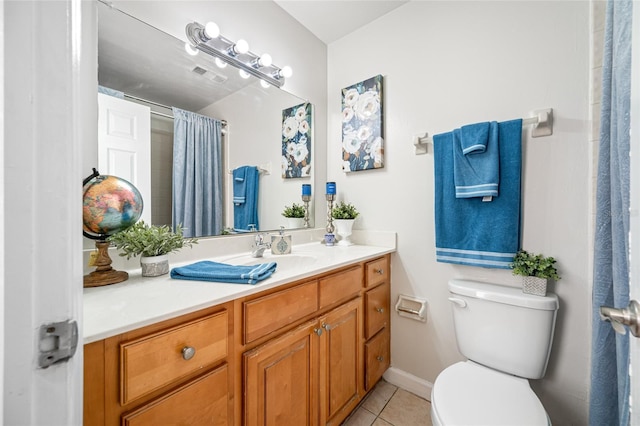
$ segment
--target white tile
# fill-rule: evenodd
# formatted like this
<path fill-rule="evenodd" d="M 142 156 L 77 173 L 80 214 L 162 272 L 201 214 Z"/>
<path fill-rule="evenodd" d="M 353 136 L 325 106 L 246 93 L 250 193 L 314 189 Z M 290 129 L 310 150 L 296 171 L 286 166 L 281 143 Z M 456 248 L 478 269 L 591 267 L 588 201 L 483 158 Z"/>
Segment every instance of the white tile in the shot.
<path fill-rule="evenodd" d="M 382 412 L 379 417 L 395 426 L 418 426 L 431 425 L 430 408 L 429 402 L 413 394 L 402 389 L 398 389 Z"/>

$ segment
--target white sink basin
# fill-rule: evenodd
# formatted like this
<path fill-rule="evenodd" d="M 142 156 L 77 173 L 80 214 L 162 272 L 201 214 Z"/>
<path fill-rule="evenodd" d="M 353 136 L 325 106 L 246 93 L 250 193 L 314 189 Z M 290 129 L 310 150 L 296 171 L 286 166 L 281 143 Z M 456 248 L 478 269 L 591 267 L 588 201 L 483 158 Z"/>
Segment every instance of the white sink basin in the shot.
<path fill-rule="evenodd" d="M 285 255 L 275 255 L 265 251 L 263 257 L 254 258 L 248 254 L 238 255 L 222 259 L 221 262 L 233 265 L 255 265 L 263 263 L 272 262 L 277 263 L 277 269 L 279 270 L 293 268 L 300 268 L 309 267 L 315 264 L 319 260 L 315 255 L 294 253 Z"/>

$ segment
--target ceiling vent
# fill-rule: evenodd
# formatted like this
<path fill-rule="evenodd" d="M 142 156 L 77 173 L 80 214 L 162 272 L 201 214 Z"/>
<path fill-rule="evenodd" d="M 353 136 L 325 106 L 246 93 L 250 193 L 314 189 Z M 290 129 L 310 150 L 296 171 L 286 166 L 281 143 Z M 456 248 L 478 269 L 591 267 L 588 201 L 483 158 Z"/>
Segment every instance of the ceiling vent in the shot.
<path fill-rule="evenodd" d="M 228 79 L 228 77 L 208 70 L 203 68 L 199 66 L 195 66 L 191 71 L 195 73 L 203 76 L 214 82 L 221 84 L 225 83 Z"/>

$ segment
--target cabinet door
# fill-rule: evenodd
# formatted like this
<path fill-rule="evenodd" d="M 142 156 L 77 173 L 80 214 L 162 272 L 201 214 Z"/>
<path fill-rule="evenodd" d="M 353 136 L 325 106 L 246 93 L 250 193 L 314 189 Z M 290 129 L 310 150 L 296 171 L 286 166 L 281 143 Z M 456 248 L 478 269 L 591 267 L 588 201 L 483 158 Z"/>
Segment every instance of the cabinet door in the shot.
<path fill-rule="evenodd" d="M 317 364 L 318 324 L 315 320 L 306 323 L 292 331 L 244 354 L 243 358 L 245 375 L 244 392 L 244 424 L 248 426 L 255 425 L 317 425 L 317 393 Z"/>
<path fill-rule="evenodd" d="M 356 406 L 363 392 L 361 388 L 363 369 L 363 360 L 361 336 L 362 324 L 362 299 L 359 297 L 331 311 L 319 319 L 323 332 L 320 339 L 320 421 L 322 425 L 331 424 L 339 424 Z"/>

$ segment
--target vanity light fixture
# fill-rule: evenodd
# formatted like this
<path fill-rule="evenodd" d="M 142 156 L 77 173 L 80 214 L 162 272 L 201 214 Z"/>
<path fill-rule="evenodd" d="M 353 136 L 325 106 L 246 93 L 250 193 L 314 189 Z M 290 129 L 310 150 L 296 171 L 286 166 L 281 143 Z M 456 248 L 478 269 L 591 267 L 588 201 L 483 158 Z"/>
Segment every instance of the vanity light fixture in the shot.
<path fill-rule="evenodd" d="M 263 88 L 268 89 L 271 85 L 265 81 L 264 80 L 260 80 L 260 83 Z"/>
<path fill-rule="evenodd" d="M 241 70 L 262 80 L 266 83 L 279 87 L 285 83 L 285 79 L 292 75 L 291 67 L 287 66 L 281 68 L 272 64 L 272 57 L 268 54 L 258 55 L 250 51 L 248 43 L 244 40 L 240 39 L 234 42 L 221 35 L 219 27 L 211 21 L 204 26 L 196 22 L 188 23 L 185 29 L 189 47 L 194 50 L 202 51 L 216 58 L 216 64 L 220 67 L 220 62 L 232 64 Z"/>
<path fill-rule="evenodd" d="M 239 75 L 244 79 L 246 79 L 250 77 L 251 75 L 243 69 L 240 69 L 239 71 Z"/>
<path fill-rule="evenodd" d="M 219 58 L 215 58 L 215 64 L 221 69 L 226 67 L 227 65 L 227 63 L 221 59 Z"/>
<path fill-rule="evenodd" d="M 198 50 L 192 46 L 191 45 L 189 42 L 185 42 L 185 49 L 188 54 L 192 56 L 194 56 L 198 54 L 199 50 Z"/>

